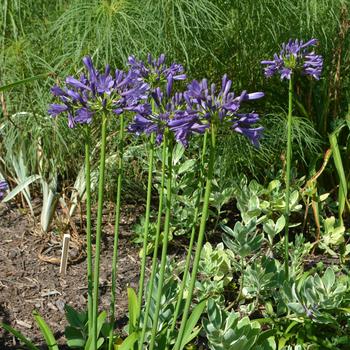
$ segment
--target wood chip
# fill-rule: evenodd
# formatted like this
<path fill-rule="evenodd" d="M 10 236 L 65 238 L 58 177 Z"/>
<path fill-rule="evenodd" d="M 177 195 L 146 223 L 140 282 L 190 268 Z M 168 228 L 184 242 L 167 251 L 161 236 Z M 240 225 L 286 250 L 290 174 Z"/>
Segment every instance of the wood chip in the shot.
<path fill-rule="evenodd" d="M 41 296 L 43 297 L 57 295 L 61 295 L 61 293 L 56 290 L 52 290 L 54 291 L 49 291 L 40 293 Z"/>
<path fill-rule="evenodd" d="M 32 325 L 26 322 L 20 320 L 16 320 L 16 323 L 20 326 L 30 329 L 32 328 Z"/>

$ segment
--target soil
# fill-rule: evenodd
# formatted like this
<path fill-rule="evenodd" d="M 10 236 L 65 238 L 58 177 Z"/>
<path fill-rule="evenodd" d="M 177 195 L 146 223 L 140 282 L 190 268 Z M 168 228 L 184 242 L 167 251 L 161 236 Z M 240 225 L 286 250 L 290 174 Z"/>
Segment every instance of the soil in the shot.
<path fill-rule="evenodd" d="M 53 263 L 60 258 L 62 237 L 64 232 L 60 232 L 59 225 L 49 234 L 43 234 L 33 220 L 30 215 L 22 213 L 20 209 L 15 207 L 0 205 L 0 323 L 6 323 L 19 330 L 35 343 L 39 344 L 43 343 L 41 334 L 36 325 L 32 315 L 33 310 L 37 310 L 54 332 L 59 344 L 63 344 L 65 340 L 63 335 L 64 329 L 67 324 L 63 308 L 66 303 L 79 310 L 86 310 L 87 301 L 86 258 L 79 254 L 85 250 L 73 243 L 70 252 L 71 262 L 68 267 L 66 276 L 62 277 L 59 272 L 59 265 L 48 262 L 51 258 Z M 127 301 L 127 285 L 136 289 L 139 278 L 139 249 L 132 241 L 131 229 L 143 208 L 131 206 L 123 209 L 120 231 L 118 272 L 117 283 L 117 307 L 116 311 L 119 319 L 117 323 L 121 327 L 126 323 Z M 104 210 L 100 279 L 100 307 L 105 310 L 109 309 L 111 279 L 111 265 L 113 250 L 113 213 L 115 209 L 111 206 Z M 12 335 L 0 330 L 0 350 L 6 350 L 23 349 Z M 75 218 L 70 224 L 79 235 L 82 243 L 84 237 L 79 218 Z"/>

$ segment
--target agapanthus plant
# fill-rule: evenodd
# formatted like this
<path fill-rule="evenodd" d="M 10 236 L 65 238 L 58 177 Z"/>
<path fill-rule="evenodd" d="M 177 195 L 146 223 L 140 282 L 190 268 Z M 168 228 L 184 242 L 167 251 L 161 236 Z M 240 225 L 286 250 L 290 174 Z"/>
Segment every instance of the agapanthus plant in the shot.
<path fill-rule="evenodd" d="M 228 125 L 235 131 L 246 136 L 254 145 L 258 146 L 263 128 L 255 125 L 260 119 L 257 113 L 244 113 L 240 111 L 242 102 L 261 98 L 264 94 L 260 92 L 248 94 L 245 90 L 237 97 L 230 89 L 233 81 L 228 80 L 226 74 L 223 78 L 221 88 L 218 92 L 214 84 L 209 87 L 205 78 L 200 82 L 194 81 L 188 85 L 187 91 L 183 93 L 172 93 L 174 78 L 183 79 L 185 74 L 175 75 L 180 72 L 176 70 L 179 66 L 175 64 L 171 65 L 174 69 L 168 69 L 164 64 L 164 57 L 162 56 L 157 60 L 150 60 L 148 67 L 132 58 L 131 62 L 133 71 L 139 73 L 139 80 L 150 84 L 148 100 L 152 108 L 130 108 L 137 113 L 129 127 L 129 131 L 139 134 L 144 134 L 156 135 L 156 141 L 166 146 L 172 138 L 187 147 L 190 137 L 193 133 L 206 134 L 207 129 L 211 135 L 210 152 L 210 162 L 211 169 L 207 175 L 206 200 L 203 209 L 202 217 L 206 218 L 209 204 L 209 198 L 211 182 L 214 163 L 217 127 L 223 124 Z M 192 294 L 197 270 L 196 262 L 199 258 L 204 234 L 206 219 L 201 224 L 192 278 Z M 157 309 L 156 309 L 150 345 L 151 350 L 154 346 L 154 341 L 157 324 Z M 179 306 L 182 301 L 182 294 L 180 294 L 170 333 L 174 330 L 175 323 L 179 312 Z M 164 241 L 163 246 L 160 271 L 166 262 L 164 258 L 168 241 Z M 168 197 L 165 223 L 168 224 L 170 209 L 170 200 Z M 186 322 L 190 304 L 186 305 L 182 325 Z M 163 171 L 160 199 L 160 205 L 162 204 L 164 176 Z M 190 259 L 186 259 L 188 263 L 186 265 L 184 281 L 187 277 Z M 156 238 L 154 257 L 156 256 L 158 243 Z M 145 317 L 147 321 L 147 308 L 150 303 L 147 299 Z M 166 151 L 163 151 L 163 165 L 166 158 Z M 171 161 L 168 156 L 168 171 L 171 167 Z M 167 232 L 164 228 L 164 239 L 167 239 Z M 181 338 L 184 327 L 182 326 L 179 337 Z M 142 336 L 139 345 L 142 346 L 144 337 Z M 167 189 L 167 195 L 171 195 L 171 190 Z M 207 141 L 202 153 L 205 154 Z M 149 286 L 152 288 L 152 275 Z M 160 86 L 151 86 L 157 82 Z M 156 303 L 159 308 L 160 298 Z M 159 206 L 159 214 L 163 209 Z M 197 193 L 202 193 L 201 187 Z M 160 277 L 160 286 L 163 281 Z M 172 151 L 170 147 L 168 153 Z"/>
<path fill-rule="evenodd" d="M 291 165 L 292 155 L 292 122 L 293 100 L 293 76 L 299 72 L 303 75 L 307 75 L 319 81 L 323 66 L 323 57 L 310 50 L 310 49 L 316 46 L 318 42 L 317 39 L 312 39 L 304 43 L 302 40 L 294 40 L 290 39 L 288 43 L 283 45 L 279 55 L 274 53 L 274 59 L 269 61 L 262 61 L 262 65 L 268 65 L 264 69 L 265 76 L 270 77 L 276 74 L 280 74 L 281 80 L 285 79 L 289 80 L 289 93 L 288 106 L 287 129 L 286 172 L 286 195 L 285 218 L 286 222 L 285 229 L 285 272 L 288 279 L 289 269 L 288 263 L 289 257 L 288 247 L 289 245 L 289 218 L 290 210 L 289 206 L 290 190 Z"/>
<path fill-rule="evenodd" d="M 7 184 L 6 180 L 0 180 L 0 200 L 2 200 L 4 198 L 5 194 L 9 187 L 8 186 L 8 182 Z"/>
<path fill-rule="evenodd" d="M 304 75 L 308 75 L 318 80 L 320 79 L 323 65 L 323 59 L 321 55 L 316 55 L 314 51 L 310 51 L 310 49 L 316 46 L 318 42 L 316 39 L 311 39 L 305 43 L 301 40 L 294 40 L 290 39 L 287 44 L 283 43 L 282 48 L 279 54 L 274 54 L 273 60 L 265 60 L 260 63 L 268 66 L 264 68 L 266 77 L 270 77 L 276 74 L 280 74 L 281 80 L 286 79 L 290 80 L 293 73 L 299 71 Z"/>
<path fill-rule="evenodd" d="M 200 82 L 194 81 L 188 85 L 188 89 L 185 94 L 185 98 L 192 109 L 197 111 L 201 123 L 208 125 L 207 131 L 210 135 L 209 146 L 209 153 L 208 170 L 205 176 L 206 180 L 203 204 L 195 254 L 193 261 L 192 272 L 179 332 L 176 339 L 174 350 L 178 350 L 181 348 L 186 327 L 198 270 L 199 263 L 206 227 L 212 183 L 214 178 L 214 171 L 216 151 L 216 140 L 218 128 L 223 125 L 229 125 L 233 131 L 240 133 L 247 137 L 254 145 L 258 146 L 263 128 L 254 126 L 259 120 L 258 114 L 254 113 L 244 113 L 240 112 L 241 104 L 246 101 L 258 99 L 264 96 L 263 92 L 248 93 L 244 91 L 238 96 L 230 91 L 233 82 L 224 75 L 223 77 L 220 91 L 217 91 L 214 83 L 209 87 L 206 78 Z M 175 327 L 176 318 L 174 316 L 171 330 L 173 331 Z M 180 300 L 178 300 L 176 310 L 178 313 Z M 182 284 L 183 286 L 187 277 L 185 273 Z M 205 155 L 205 148 L 202 153 Z M 194 237 L 190 237 L 192 242 Z M 190 249 L 188 254 L 191 254 Z"/>
<path fill-rule="evenodd" d="M 72 128 L 81 124 L 86 124 L 85 159 L 87 209 L 87 237 L 88 283 L 89 289 L 88 298 L 89 330 L 91 330 L 93 348 L 96 350 L 97 344 L 98 291 L 99 287 L 100 250 L 102 227 L 102 215 L 104 186 L 107 128 L 107 121 L 113 114 L 118 116 L 120 126 L 119 139 L 119 157 L 116 206 L 116 217 L 114 237 L 112 277 L 111 316 L 111 325 L 114 323 L 116 279 L 117 251 L 119 230 L 121 191 L 123 171 L 124 110 L 128 110 L 132 108 L 147 109 L 147 105 L 143 106 L 141 100 L 146 99 L 149 88 L 148 84 L 141 80 L 135 72 L 131 71 L 125 72 L 117 69 L 113 74 L 108 64 L 103 72 L 99 72 L 94 66 L 90 57 L 84 57 L 83 61 L 88 74 L 81 74 L 78 80 L 71 76 L 67 77 L 63 88 L 56 86 L 51 89 L 52 94 L 58 99 L 60 103 L 52 104 L 49 110 L 50 116 L 57 117 L 60 113 L 68 116 L 68 126 Z M 96 229 L 96 251 L 94 265 L 92 270 L 91 216 L 90 171 L 90 125 L 94 119 L 98 119 L 101 127 L 101 143 L 99 173 L 97 220 Z M 109 341 L 109 349 L 113 348 L 113 330 L 111 326 Z"/>
<path fill-rule="evenodd" d="M 153 154 L 155 144 L 162 144 L 162 171 L 155 245 L 153 253 L 151 274 L 143 318 L 144 322 L 142 326 L 141 338 L 139 340 L 139 350 L 143 347 L 149 312 L 151 292 L 154 282 L 157 265 L 158 246 L 161 232 L 165 181 L 166 180 L 166 204 L 162 250 L 159 272 L 159 288 L 156 300 L 156 309 L 153 316 L 151 337 L 149 349 L 153 349 L 155 345 L 162 290 L 166 261 L 170 219 L 171 204 L 172 152 L 174 140 L 187 146 L 190 135 L 196 132 L 203 133 L 206 127 L 201 125 L 197 113 L 189 109 L 182 93 L 173 92 L 174 81 L 186 79 L 183 67 L 175 62 L 168 66 L 165 59 L 165 55 L 161 54 L 159 58 L 154 59 L 149 55 L 146 63 L 136 60 L 134 56 L 129 57 L 129 65 L 132 72 L 138 76 L 137 80 L 141 83 L 147 83 L 149 87 L 146 103 L 128 108 L 136 113 L 132 123 L 128 126 L 129 131 L 138 135 L 143 134 L 150 135 L 149 171 L 144 239 L 143 245 L 145 253 L 147 245 L 151 193 Z M 142 259 L 138 301 L 138 318 L 140 317 L 143 289 L 146 257 L 145 254 Z"/>

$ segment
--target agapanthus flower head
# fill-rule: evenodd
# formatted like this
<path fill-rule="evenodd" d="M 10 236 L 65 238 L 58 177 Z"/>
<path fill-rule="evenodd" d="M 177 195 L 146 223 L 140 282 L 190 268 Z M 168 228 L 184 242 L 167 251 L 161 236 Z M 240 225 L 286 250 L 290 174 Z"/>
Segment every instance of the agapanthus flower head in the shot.
<path fill-rule="evenodd" d="M 8 188 L 8 183 L 4 180 L 0 180 L 0 200 L 2 200 L 4 198 L 5 194 L 9 187 Z"/>
<path fill-rule="evenodd" d="M 222 79 L 221 88 L 218 92 L 215 84 L 208 85 L 206 78 L 199 82 L 195 80 L 188 85 L 188 89 L 185 93 L 185 97 L 188 105 L 191 105 L 193 110 L 196 110 L 198 115 L 200 116 L 201 124 L 209 124 L 213 122 L 228 123 L 233 130 L 246 136 L 255 146 L 259 146 L 259 140 L 262 134 L 263 127 L 256 127 L 252 126 L 259 121 L 259 117 L 257 113 L 244 113 L 240 112 L 242 102 L 263 98 L 264 93 L 260 92 L 248 93 L 244 91 L 239 95 L 236 96 L 231 90 L 232 82 L 225 74 Z"/>
<path fill-rule="evenodd" d="M 137 104 L 139 100 L 146 98 L 148 87 L 146 83 L 138 81 L 138 76 L 133 72 L 125 72 L 120 70 L 116 70 L 113 76 L 109 65 L 106 66 L 103 72 L 99 72 L 93 65 L 91 57 L 87 56 L 82 59 L 87 71 L 87 75 L 83 74 L 78 79 L 71 76 L 67 77 L 63 87 L 54 86 L 51 90 L 52 94 L 57 98 L 60 103 L 50 104 L 49 113 L 53 118 L 64 113 L 68 118 L 68 126 L 73 127 L 79 124 L 87 124 L 92 122 L 94 114 L 101 110 L 107 110 L 112 111 L 117 115 L 121 114 L 126 107 Z"/>
<path fill-rule="evenodd" d="M 129 56 L 128 61 L 131 70 L 142 80 L 150 85 L 150 87 L 154 89 L 162 83 L 166 83 L 168 96 L 170 95 L 172 88 L 172 84 L 174 80 L 186 80 L 186 74 L 184 74 L 184 69 L 181 64 L 173 63 L 169 66 L 166 63 L 166 58 L 164 54 L 161 54 L 158 58 L 154 58 L 149 54 L 146 62 L 137 59 L 133 56 Z"/>
<path fill-rule="evenodd" d="M 154 132 L 156 135 L 156 141 L 158 144 L 162 142 L 165 130 L 167 130 L 174 135 L 175 140 L 180 143 L 185 147 L 187 147 L 189 138 L 193 133 L 203 133 L 209 125 L 201 122 L 197 112 L 192 110 L 190 106 L 187 103 L 182 93 L 175 93 L 170 99 L 158 86 L 152 93 L 153 99 L 155 102 L 156 107 L 153 111 L 149 108 L 142 107 L 143 108 L 138 107 L 138 110 L 132 109 L 137 113 L 133 121 L 128 127 L 129 131 L 139 135 L 143 133 L 146 134 L 150 134 Z"/>
<path fill-rule="evenodd" d="M 276 74 L 280 74 L 281 80 L 286 79 L 290 80 L 294 71 L 301 71 L 302 74 L 312 76 L 319 81 L 323 65 L 323 59 L 321 55 L 316 55 L 314 51 L 309 49 L 316 46 L 318 42 L 317 39 L 311 39 L 305 43 L 301 40 L 294 40 L 290 39 L 287 44 L 282 44 L 282 48 L 279 54 L 274 54 L 273 60 L 265 60 L 260 63 L 267 66 L 264 68 L 265 76 L 270 77 Z"/>

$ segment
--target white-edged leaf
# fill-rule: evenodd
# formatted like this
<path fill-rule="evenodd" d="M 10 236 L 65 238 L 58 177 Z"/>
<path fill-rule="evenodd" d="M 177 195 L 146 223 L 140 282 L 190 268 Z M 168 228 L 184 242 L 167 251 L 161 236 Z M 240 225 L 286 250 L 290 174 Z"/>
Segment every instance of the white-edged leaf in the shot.
<path fill-rule="evenodd" d="M 19 193 L 24 190 L 27 186 L 39 179 L 42 177 L 39 175 L 32 175 L 27 178 L 27 179 L 16 186 L 3 200 L 3 202 L 7 202 L 13 198 Z"/>

